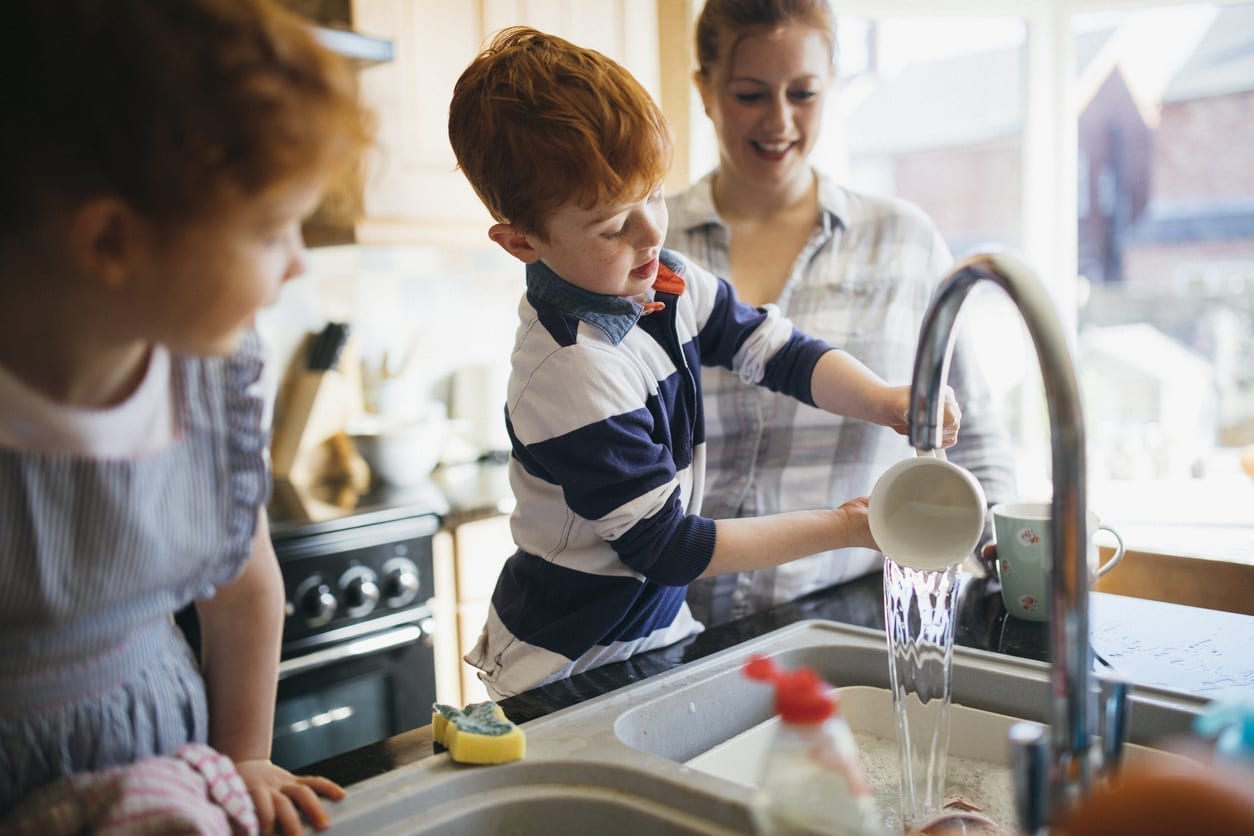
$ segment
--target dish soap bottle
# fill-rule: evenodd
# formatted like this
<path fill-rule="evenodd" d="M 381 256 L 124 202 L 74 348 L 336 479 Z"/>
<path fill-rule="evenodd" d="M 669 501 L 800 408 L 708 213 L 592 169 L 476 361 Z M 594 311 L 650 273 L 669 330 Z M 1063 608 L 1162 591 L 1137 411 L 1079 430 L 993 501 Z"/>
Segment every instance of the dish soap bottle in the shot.
<path fill-rule="evenodd" d="M 781 722 L 763 760 L 753 807 L 757 832 L 763 836 L 834 834 L 838 836 L 886 836 L 887 832 L 879 815 L 871 789 L 863 776 L 852 731 L 838 710 L 837 700 L 830 687 L 808 668 L 782 672 L 771 660 L 761 656 L 751 659 L 743 669 L 748 678 L 775 684 L 775 710 Z"/>

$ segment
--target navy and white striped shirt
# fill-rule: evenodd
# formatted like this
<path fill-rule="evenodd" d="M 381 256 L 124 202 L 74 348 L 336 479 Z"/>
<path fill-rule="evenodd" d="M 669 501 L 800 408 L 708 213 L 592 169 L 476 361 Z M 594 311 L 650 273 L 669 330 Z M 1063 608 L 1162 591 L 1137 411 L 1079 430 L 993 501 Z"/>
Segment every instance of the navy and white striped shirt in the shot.
<path fill-rule="evenodd" d="M 709 566 L 715 542 L 714 520 L 699 516 L 704 480 L 705 445 L 700 366 L 718 364 L 745 379 L 812 404 L 810 381 L 816 362 L 832 346 L 797 332 L 773 305 L 758 309 L 738 302 L 730 284 L 664 249 L 654 298 L 666 307 L 646 316 L 636 300 L 591 293 L 567 283 L 539 261 L 527 267 L 527 292 L 521 302 L 506 408 L 507 428 L 512 441 L 511 484 L 517 503 L 510 525 L 518 550 L 501 570 L 484 632 L 465 660 L 483 671 L 481 677 L 497 699 L 680 640 L 701 631 L 684 602 L 686 586 Z M 684 285 L 676 294 L 665 288 Z"/>

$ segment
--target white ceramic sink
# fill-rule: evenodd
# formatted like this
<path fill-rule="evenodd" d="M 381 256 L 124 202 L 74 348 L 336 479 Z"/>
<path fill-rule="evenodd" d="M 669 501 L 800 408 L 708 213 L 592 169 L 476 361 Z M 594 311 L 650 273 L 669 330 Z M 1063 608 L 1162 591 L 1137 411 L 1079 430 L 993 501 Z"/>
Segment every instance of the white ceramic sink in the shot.
<path fill-rule="evenodd" d="M 949 714 L 950 738 L 946 775 L 945 798 L 961 797 L 966 803 L 974 803 L 988 817 L 1008 828 L 1015 827 L 1013 784 L 1008 745 L 1009 731 L 1018 718 L 954 704 Z M 850 725 L 858 745 L 864 775 L 874 791 L 882 820 L 895 823 L 899 820 L 899 765 L 894 712 L 891 691 L 865 686 L 852 686 L 838 689 L 841 714 Z M 759 769 L 780 720 L 776 716 L 688 760 L 687 766 L 753 789 L 758 787 Z M 1126 765 L 1180 757 L 1145 746 L 1127 744 L 1124 755 Z"/>
<path fill-rule="evenodd" d="M 748 789 L 756 778 L 755 759 L 770 732 L 772 689 L 744 678 L 739 669 L 754 654 L 766 654 L 786 669 L 805 665 L 844 690 L 843 709 L 872 760 L 876 749 L 896 752 L 884 633 L 822 620 L 797 623 L 666 673 L 524 724 L 528 749 L 526 760 L 498 766 L 459 766 L 443 753 L 353 786 L 347 799 L 332 807 L 333 833 L 424 834 L 695 834 L 752 833 Z M 950 786 L 985 806 L 994 818 L 1010 823 L 1006 731 L 1018 718 L 1045 722 L 1049 671 L 1042 663 L 959 647 L 954 650 L 953 691 Z M 1133 687 L 1130 743 L 1146 748 L 1188 732 L 1205 699 L 1164 689 Z M 896 786 L 895 761 L 890 757 L 887 768 L 867 777 L 889 804 Z M 1166 756 L 1137 750 L 1130 757 Z"/>

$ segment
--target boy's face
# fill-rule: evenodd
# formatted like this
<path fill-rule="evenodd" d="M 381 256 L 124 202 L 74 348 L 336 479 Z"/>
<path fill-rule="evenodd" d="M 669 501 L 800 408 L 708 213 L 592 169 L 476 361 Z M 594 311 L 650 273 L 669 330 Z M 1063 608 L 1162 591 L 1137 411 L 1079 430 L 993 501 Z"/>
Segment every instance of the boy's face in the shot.
<path fill-rule="evenodd" d="M 533 235 L 526 236 L 528 247 L 527 255 L 506 247 L 524 262 L 540 260 L 567 282 L 592 292 L 621 297 L 634 297 L 650 289 L 657 275 L 659 251 L 668 226 L 668 213 L 660 187 L 643 200 L 588 209 L 571 202 L 565 203 L 550 216 L 547 223 L 547 241 Z"/>

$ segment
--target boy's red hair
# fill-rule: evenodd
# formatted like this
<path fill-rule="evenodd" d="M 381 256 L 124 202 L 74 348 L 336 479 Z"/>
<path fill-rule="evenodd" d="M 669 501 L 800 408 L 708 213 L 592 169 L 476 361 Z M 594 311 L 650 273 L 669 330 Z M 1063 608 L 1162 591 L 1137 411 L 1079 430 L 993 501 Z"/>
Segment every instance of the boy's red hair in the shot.
<path fill-rule="evenodd" d="M 514 27 L 499 32 L 488 48 L 469 65 L 456 84 L 450 108 L 449 136 L 458 164 L 494 218 L 543 237 L 547 218 L 561 205 L 573 201 L 584 208 L 638 199 L 660 185 L 671 163 L 673 146 L 670 130 L 661 111 L 640 83 L 623 67 L 602 54 L 530 28 Z"/>

